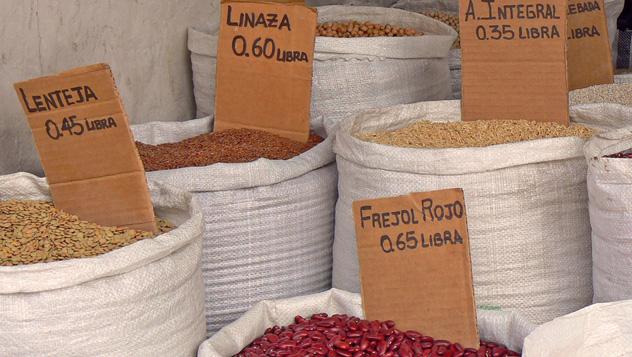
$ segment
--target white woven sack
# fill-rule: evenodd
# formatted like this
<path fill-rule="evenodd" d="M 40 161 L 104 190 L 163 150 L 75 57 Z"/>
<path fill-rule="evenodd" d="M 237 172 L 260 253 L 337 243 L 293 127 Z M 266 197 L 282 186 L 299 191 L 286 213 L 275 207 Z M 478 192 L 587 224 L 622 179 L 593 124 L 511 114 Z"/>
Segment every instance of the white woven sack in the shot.
<path fill-rule="evenodd" d="M 202 218 L 198 208 L 192 201 L 191 195 L 150 183 L 152 198 L 157 215 L 178 226 L 174 230 L 95 257 L 17 266 L 0 267 L 0 356 L 194 356 L 198 345 L 205 337 L 203 291 L 200 264 Z M 50 200 L 46 180 L 24 173 L 0 176 L 0 199 Z"/>
<path fill-rule="evenodd" d="M 202 268 L 206 294 L 206 311 L 208 334 L 213 333 L 237 318 L 255 303 L 262 300 L 289 297 L 323 291 L 331 287 L 331 263 L 334 213 L 337 179 L 331 146 L 333 139 L 327 139 L 310 150 L 289 160 L 274 160 L 260 159 L 254 162 L 237 164 L 216 164 L 208 166 L 148 172 L 149 178 L 193 192 L 203 212 L 204 222 Z M 179 123 L 154 123 L 131 127 L 136 139 L 149 144 L 172 142 L 209 132 L 212 122 L 208 117 Z"/>
<path fill-rule="evenodd" d="M 451 95 L 450 73 L 447 58 L 450 48 L 456 37 L 456 32 L 447 25 L 422 15 L 397 9 L 352 6 L 326 6 L 318 8 L 319 22 L 351 20 L 368 21 L 411 27 L 428 34 L 420 37 L 342 38 L 316 37 L 313 69 L 312 98 L 311 116 L 312 126 L 317 130 L 321 129 L 323 117 L 339 119 L 361 110 L 426 100 L 448 99 Z M 193 74 L 198 116 L 212 114 L 214 104 L 215 65 L 217 38 L 211 34 L 191 28 L 189 32 L 189 48 L 192 54 Z"/>
<path fill-rule="evenodd" d="M 613 64 L 615 66 L 618 52 L 618 37 L 617 20 L 623 9 L 625 0 L 604 0 L 605 13 L 607 24 L 609 42 L 611 46 L 611 50 L 612 56 Z"/>
<path fill-rule="evenodd" d="M 556 319 L 538 327 L 524 340 L 523 357 L 557 357 L 562 356 L 585 357 L 617 357 L 632 356 L 632 310 L 632 301 L 627 300 L 610 303 L 595 304 L 568 315 Z"/>
<path fill-rule="evenodd" d="M 197 357 L 226 357 L 235 355 L 254 340 L 264 334 L 265 329 L 274 325 L 283 326 L 293 323 L 295 316 L 300 315 L 306 317 L 323 312 L 330 314 L 342 313 L 363 318 L 363 314 L 360 295 L 336 289 L 331 290 L 317 294 L 273 301 L 263 301 L 257 304 L 238 320 L 224 328 L 200 345 Z M 514 350 L 520 350 L 524 339 L 536 326 L 512 313 L 477 310 L 479 332 L 482 339 L 503 344 Z"/>
<path fill-rule="evenodd" d="M 537 140 L 478 148 L 427 149 L 405 148 L 375 144 L 359 140 L 352 135 L 363 132 L 391 130 L 403 127 L 422 119 L 441 121 L 460 121 L 460 101 L 437 101 L 367 111 L 341 123 L 337 132 L 334 146 L 339 174 L 339 198 L 336 208 L 333 287 L 357 292 L 360 288 L 352 204 L 356 200 L 458 187 L 464 189 L 468 220 L 476 304 L 506 310 L 515 310 L 534 323 L 541 323 L 588 305 L 592 298 L 590 247 L 590 232 L 585 181 L 586 169 L 582 148 L 585 140 L 574 137 Z"/>
<path fill-rule="evenodd" d="M 627 73 L 629 74 L 625 74 L 615 75 L 614 78 L 614 82 L 619 84 L 623 84 L 632 83 L 632 73 Z"/>
<path fill-rule="evenodd" d="M 595 106 L 603 120 L 619 121 L 621 129 L 605 132 L 591 139 L 585 147 L 585 153 L 588 164 L 587 182 L 589 199 L 589 208 L 592 231 L 593 276 L 594 302 L 607 302 L 628 299 L 632 299 L 632 234 L 632 159 L 605 158 L 604 156 L 627 150 L 632 148 L 632 127 L 625 125 L 632 125 L 632 108 L 614 105 Z M 591 106 L 586 106 L 585 111 L 589 111 Z"/>

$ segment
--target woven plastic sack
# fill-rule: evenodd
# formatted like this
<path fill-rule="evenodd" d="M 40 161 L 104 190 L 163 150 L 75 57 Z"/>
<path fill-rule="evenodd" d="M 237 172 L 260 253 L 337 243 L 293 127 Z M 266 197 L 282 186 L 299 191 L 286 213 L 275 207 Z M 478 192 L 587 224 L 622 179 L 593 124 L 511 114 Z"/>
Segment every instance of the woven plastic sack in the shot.
<path fill-rule="evenodd" d="M 263 301 L 257 304 L 237 321 L 227 326 L 200 345 L 198 357 L 226 357 L 235 355 L 254 340 L 264 334 L 265 329 L 275 325 L 284 326 L 293 323 L 295 315 L 307 317 L 313 314 L 324 312 L 329 314 L 342 313 L 363 318 L 363 314 L 360 295 L 336 289 L 332 289 L 325 292 L 313 295 L 273 301 Z M 523 339 L 536 327 L 513 313 L 477 310 L 479 332 L 482 339 L 503 344 L 514 350 L 521 350 Z"/>
<path fill-rule="evenodd" d="M 437 101 L 398 106 L 365 112 L 341 123 L 337 131 L 334 148 L 339 175 L 339 197 L 336 209 L 333 284 L 335 288 L 358 292 L 360 287 L 352 204 L 355 200 L 382 197 L 449 188 L 463 188 L 467 210 L 475 296 L 478 305 L 519 312 L 532 322 L 538 324 L 584 307 L 592 301 L 590 234 L 587 204 L 586 167 L 582 149 L 585 140 L 575 137 L 537 140 L 478 148 L 420 149 L 375 144 L 357 139 L 353 135 L 364 132 L 395 130 L 422 119 L 440 122 L 460 120 L 460 101 Z"/>
<path fill-rule="evenodd" d="M 332 139 L 327 139 L 310 150 L 289 160 L 274 160 L 260 159 L 250 163 L 224 164 L 150 172 L 146 174 L 151 179 L 191 191 L 202 209 L 204 220 L 202 268 L 206 294 L 206 315 L 208 332 L 213 333 L 237 318 L 255 303 L 265 299 L 275 299 L 319 292 L 331 288 L 332 239 L 337 175 L 333 162 Z M 208 117 L 179 123 L 151 123 L 132 127 L 136 140 L 149 144 L 173 142 L 209 132 L 212 122 Z"/>
<path fill-rule="evenodd" d="M 632 124 L 632 108 L 614 105 L 596 106 L 603 120 L 618 121 L 623 128 L 599 134 L 589 141 L 585 148 L 585 153 L 588 164 L 587 182 L 589 198 L 589 208 L 592 232 L 593 280 L 594 302 L 608 302 L 627 299 L 632 299 L 632 277 L 630 273 L 632 269 L 632 159 L 618 158 L 606 158 L 605 156 L 632 149 L 632 127 L 623 127 Z M 589 111 L 591 106 L 586 106 L 585 111 Z"/>
<path fill-rule="evenodd" d="M 459 5 L 458 1 L 454 0 L 399 0 L 391 7 L 419 13 L 427 11 L 441 11 L 458 17 Z M 454 48 L 449 51 L 448 60 L 450 72 L 452 95 L 450 99 L 461 99 L 461 48 Z"/>
<path fill-rule="evenodd" d="M 523 353 L 524 357 L 557 357 L 562 356 L 585 357 L 617 357 L 632 356 L 632 322 L 630 318 L 632 314 L 632 301 L 627 300 L 611 303 L 595 304 L 568 315 L 556 319 L 537 328 L 525 339 Z"/>
<path fill-rule="evenodd" d="M 344 21 L 348 20 L 369 21 L 411 27 L 428 34 L 420 37 L 340 38 L 316 37 L 313 71 L 311 118 L 312 126 L 317 130 L 321 129 L 323 118 L 340 119 L 361 110 L 426 100 L 448 99 L 451 95 L 450 71 L 448 64 L 448 53 L 457 33 L 447 25 L 422 15 L 397 9 L 367 7 L 325 6 L 318 8 L 319 22 Z M 192 54 L 193 75 L 198 116 L 212 115 L 214 104 L 215 63 L 217 38 L 211 34 L 189 28 L 189 48 Z"/>
<path fill-rule="evenodd" d="M 176 229 L 153 238 L 144 240 L 99 256 L 54 262 L 15 266 L 0 266 L 0 357 L 21 356 L 194 356 L 199 343 L 205 338 L 204 303 L 200 265 L 202 218 L 198 208 L 192 201 L 191 195 L 150 183 L 150 190 L 157 215 L 177 225 Z M 45 180 L 24 173 L 0 176 L 0 199 L 51 200 Z"/>

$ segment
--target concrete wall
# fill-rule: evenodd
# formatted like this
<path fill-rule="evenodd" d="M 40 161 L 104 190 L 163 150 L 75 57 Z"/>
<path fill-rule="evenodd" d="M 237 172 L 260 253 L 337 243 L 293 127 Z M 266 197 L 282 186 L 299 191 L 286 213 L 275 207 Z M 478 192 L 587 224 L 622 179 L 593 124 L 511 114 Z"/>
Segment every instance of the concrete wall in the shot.
<path fill-rule="evenodd" d="M 0 0 L 0 174 L 24 171 L 42 174 L 41 168 L 32 137 L 12 86 L 14 82 L 97 62 L 109 63 L 113 70 L 127 112 L 132 123 L 184 120 L 193 118 L 195 112 L 192 88 L 189 53 L 186 46 L 186 33 L 189 26 L 208 26 L 217 16 L 218 0 Z"/>

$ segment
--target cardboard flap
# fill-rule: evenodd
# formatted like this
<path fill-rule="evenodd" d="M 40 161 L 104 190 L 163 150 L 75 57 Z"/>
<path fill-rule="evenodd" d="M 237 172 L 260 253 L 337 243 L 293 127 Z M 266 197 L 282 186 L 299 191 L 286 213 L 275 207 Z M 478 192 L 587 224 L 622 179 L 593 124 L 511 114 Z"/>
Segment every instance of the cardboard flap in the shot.
<path fill-rule="evenodd" d="M 479 344 L 472 278 L 468 232 L 463 192 L 460 188 L 443 190 L 395 197 L 357 201 L 353 202 L 364 311 L 367 319 L 394 320 L 399 330 L 415 330 L 432 337 L 460 343 L 465 347 L 478 348 Z"/>
<path fill-rule="evenodd" d="M 568 105 L 568 91 L 566 61 L 566 0 L 526 0 L 518 2 L 507 0 L 486 1 L 482 0 L 460 0 L 460 25 L 462 56 L 462 117 L 464 121 L 477 120 L 526 120 L 560 122 L 569 125 Z"/>
<path fill-rule="evenodd" d="M 568 0 L 568 56 L 569 90 L 573 90 L 601 84 L 608 84 L 613 83 L 614 77 L 609 39 L 604 4 L 604 0 Z"/>
<path fill-rule="evenodd" d="M 316 11 L 299 4 L 255 3 L 248 2 L 223 2 L 217 57 L 216 93 L 215 110 L 215 130 L 222 130 L 230 128 L 249 128 L 263 130 L 298 141 L 307 142 L 309 135 L 309 128 L 313 56 L 316 28 Z"/>
<path fill-rule="evenodd" d="M 63 72 L 57 75 L 43 77 L 13 84 L 31 128 L 56 208 L 78 215 L 82 219 L 103 225 L 131 227 L 156 232 L 153 210 L 142 166 L 110 68 L 105 64 L 96 64 Z"/>

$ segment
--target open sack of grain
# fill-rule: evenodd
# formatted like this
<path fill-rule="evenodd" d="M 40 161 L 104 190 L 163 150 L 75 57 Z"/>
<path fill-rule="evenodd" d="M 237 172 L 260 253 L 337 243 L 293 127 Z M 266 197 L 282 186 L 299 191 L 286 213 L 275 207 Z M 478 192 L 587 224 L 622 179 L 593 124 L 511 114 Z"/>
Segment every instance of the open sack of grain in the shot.
<path fill-rule="evenodd" d="M 354 317 L 363 318 L 363 312 L 361 304 L 361 295 L 335 289 L 317 294 L 273 301 L 263 301 L 257 304 L 238 320 L 224 328 L 200 345 L 198 357 L 226 357 L 236 355 L 256 339 L 264 334 L 268 328 L 275 326 L 286 326 L 295 322 L 295 317 L 299 315 L 306 319 L 315 314 L 325 313 L 329 315 L 338 314 L 344 314 Z M 481 339 L 503 345 L 515 351 L 520 351 L 524 338 L 533 330 L 535 326 L 513 313 L 493 311 L 477 310 L 478 326 Z M 308 345 L 304 349 L 317 348 L 317 338 Z M 355 346 L 351 336 L 348 336 L 349 344 Z M 368 349 L 374 349 L 374 344 L 367 344 Z"/>
<path fill-rule="evenodd" d="M 194 149 L 190 152 L 182 149 L 152 156 L 157 162 L 149 163 L 142 147 L 140 151 L 148 178 L 192 192 L 200 206 L 204 217 L 202 268 L 206 294 L 206 312 L 208 333 L 213 333 L 234 320 L 258 301 L 313 293 L 329 289 L 331 285 L 331 262 L 334 212 L 337 179 L 331 138 L 327 138 L 306 151 L 290 158 L 274 160 L 263 158 L 253 161 L 247 158 L 248 152 L 244 146 L 268 148 L 273 151 L 286 144 L 280 141 L 269 144 L 265 140 L 278 140 L 269 135 L 252 138 L 231 136 L 230 130 L 211 134 L 212 119 L 208 117 L 179 123 L 151 123 L 132 127 L 135 139 L 146 144 L 185 143 Z M 219 152 L 231 160 L 243 159 L 251 162 L 205 164 L 205 153 L 212 155 Z M 168 169 L 160 168 L 174 163 L 179 164 Z M 221 140 L 214 140 L 215 134 L 220 134 Z"/>
<path fill-rule="evenodd" d="M 557 357 L 562 356 L 585 357 L 608 356 L 632 356 L 632 323 L 630 319 L 632 312 L 632 300 L 625 300 L 616 302 L 595 304 L 568 315 L 563 316 L 538 327 L 525 339 L 523 353 L 524 357 Z"/>
<path fill-rule="evenodd" d="M 397 9 L 365 7 L 327 6 L 318 8 L 318 23 L 349 21 L 353 20 L 401 26 L 423 32 L 424 36 L 351 38 L 316 37 L 313 71 L 311 117 L 313 127 L 318 130 L 324 117 L 341 119 L 360 110 L 420 101 L 448 99 L 451 95 L 448 53 L 456 37 L 456 32 L 447 25 L 421 15 Z M 198 117 L 212 114 L 214 110 L 214 96 L 217 37 L 213 34 L 191 28 L 189 32 L 188 44 L 191 55 L 195 96 Z"/>
<path fill-rule="evenodd" d="M 194 356 L 198 345 L 205 337 L 203 287 L 200 267 L 202 216 L 190 195 L 150 182 L 150 190 L 156 214 L 176 226 L 173 230 L 106 253 L 82 258 L 35 263 L 23 254 L 31 248 L 40 253 L 31 243 L 39 244 L 37 240 L 32 240 L 16 256 L 30 264 L 22 264 L 15 260 L 11 261 L 12 266 L 0 265 L 0 356 L 37 356 L 50 355 L 52 351 L 60 351 L 67 356 Z M 71 244 L 75 237 L 68 236 L 62 241 L 58 234 L 70 232 L 72 221 L 59 219 L 37 226 L 27 222 L 49 219 L 50 210 L 34 212 L 24 210 L 10 214 L 17 207 L 47 207 L 15 203 L 1 212 L 4 224 L 16 222 L 15 230 L 22 229 L 22 239 L 29 239 L 34 229 L 50 233 L 49 239 L 39 241 L 42 245 L 55 244 L 56 250 L 68 243 L 68 248 L 60 250 L 64 256 L 73 256 L 76 252 Z M 19 173 L 0 177 L 0 200 L 51 200 L 46 181 L 29 174 Z M 107 242 L 94 246 L 84 239 L 81 255 L 110 243 L 115 240 L 108 237 Z M 90 234 L 77 227 L 75 234 Z M 4 231 L 2 238 L 7 242 L 10 238 Z M 0 244 L 2 255 L 6 246 Z M 112 230 L 107 230 L 108 236 L 112 237 Z M 13 245 L 26 243 L 20 240 Z"/>
<path fill-rule="evenodd" d="M 632 265 L 632 155 L 628 153 L 632 152 L 632 107 L 623 107 L 615 105 L 587 105 L 580 108 L 579 114 L 586 117 L 595 117 L 594 112 L 598 112 L 600 123 L 627 121 L 626 127 L 598 134 L 587 143 L 584 150 L 588 166 L 587 185 L 588 189 L 590 220 L 592 228 L 592 246 L 594 302 L 608 302 L 627 299 L 632 299 L 632 277 L 630 273 Z"/>
<path fill-rule="evenodd" d="M 339 197 L 336 209 L 333 287 L 358 292 L 360 287 L 354 225 L 351 204 L 356 200 L 458 187 L 464 190 L 471 249 L 476 304 L 519 313 L 537 325 L 591 304 L 592 296 L 590 228 L 587 203 L 586 176 L 587 169 L 583 151 L 586 137 L 591 131 L 577 123 L 600 128 L 621 126 L 625 118 L 619 118 L 618 122 L 602 123 L 599 116 L 579 117 L 571 128 L 550 127 L 546 125 L 479 122 L 460 125 L 460 101 L 440 101 L 419 103 L 367 111 L 342 122 L 337 130 L 334 147 L 339 175 Z M 371 138 L 369 133 L 392 131 L 410 126 L 422 120 L 434 122 L 420 125 L 414 133 Z M 428 147 L 413 147 L 425 139 Z M 522 141 L 539 136 L 549 136 L 541 139 Z M 515 141 L 499 144 L 504 140 Z"/>

